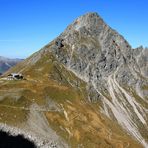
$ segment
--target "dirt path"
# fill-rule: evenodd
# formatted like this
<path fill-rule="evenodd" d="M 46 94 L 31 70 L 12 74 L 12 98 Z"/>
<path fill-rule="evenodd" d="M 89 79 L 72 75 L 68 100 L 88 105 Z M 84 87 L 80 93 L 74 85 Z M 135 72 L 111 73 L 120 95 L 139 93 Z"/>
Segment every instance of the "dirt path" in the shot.
<path fill-rule="evenodd" d="M 38 108 L 34 108 L 20 107 L 8 105 L 4 105 L 0 104 L 0 107 L 5 107 L 9 108 L 22 110 L 31 111 L 35 111 L 44 112 L 57 111 L 57 110 L 52 109 Z"/>

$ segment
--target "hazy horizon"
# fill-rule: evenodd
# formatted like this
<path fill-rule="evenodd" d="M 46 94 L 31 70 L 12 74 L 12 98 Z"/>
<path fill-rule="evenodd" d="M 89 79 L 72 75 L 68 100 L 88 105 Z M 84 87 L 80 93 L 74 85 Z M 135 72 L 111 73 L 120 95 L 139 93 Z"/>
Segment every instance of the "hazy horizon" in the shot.
<path fill-rule="evenodd" d="M 148 2 L 146 0 L 130 1 L 126 0 L 116 1 L 108 1 L 94 0 L 93 2 L 89 1 L 89 2 L 82 0 L 69 1 L 67 0 L 63 1 L 57 0 L 53 1 L 43 0 L 34 0 L 30 1 L 28 0 L 24 1 L 14 0 L 0 0 L 0 16 L 1 20 L 0 27 L 0 56 L 11 58 L 19 58 L 23 59 L 29 56 L 33 53 L 37 51 L 56 37 L 72 22 L 78 17 L 88 12 L 97 12 L 104 20 L 110 26 L 124 36 L 126 40 L 130 43 L 133 48 L 135 48 L 141 45 L 144 46 L 148 46 L 148 37 L 147 39 L 148 31 L 147 27 L 148 25 L 148 16 L 147 18 L 148 11 L 147 6 Z"/>

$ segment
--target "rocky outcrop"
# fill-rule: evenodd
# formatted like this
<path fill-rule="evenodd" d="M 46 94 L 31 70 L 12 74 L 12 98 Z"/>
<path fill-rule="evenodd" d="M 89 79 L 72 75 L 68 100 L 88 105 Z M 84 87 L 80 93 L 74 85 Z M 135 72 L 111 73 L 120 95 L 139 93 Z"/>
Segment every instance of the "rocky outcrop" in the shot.
<path fill-rule="evenodd" d="M 148 50 L 141 47 L 134 49 L 130 46 L 128 42 L 119 34 L 114 30 L 107 25 L 97 13 L 89 13 L 83 16 L 82 16 L 77 19 L 69 26 L 66 29 L 56 40 L 55 38 L 55 43 L 50 46 L 50 48 L 45 48 L 42 50 L 49 50 L 54 53 L 58 60 L 66 66 L 68 70 L 72 71 L 77 76 L 86 82 L 91 89 L 87 90 L 91 93 L 92 92 L 98 94 L 98 95 L 89 96 L 90 100 L 94 101 L 102 99 L 101 109 L 109 118 L 117 120 L 118 123 L 134 137 L 146 147 L 147 147 L 147 134 L 148 130 L 147 107 L 148 107 L 147 100 L 148 93 L 147 89 L 148 83 L 147 79 L 148 73 L 147 68 L 148 70 Z M 62 40 L 62 46 L 59 47 L 56 43 L 58 39 Z"/>

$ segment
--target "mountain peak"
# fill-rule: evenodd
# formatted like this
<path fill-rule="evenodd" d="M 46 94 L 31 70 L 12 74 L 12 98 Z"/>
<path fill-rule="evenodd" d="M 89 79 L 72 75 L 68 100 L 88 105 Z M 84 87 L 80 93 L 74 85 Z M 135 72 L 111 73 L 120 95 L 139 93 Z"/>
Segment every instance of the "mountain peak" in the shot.
<path fill-rule="evenodd" d="M 86 18 L 88 19 L 93 18 L 97 18 L 95 17 L 100 18 L 99 14 L 96 12 L 89 12 L 85 14 L 80 16 L 79 18 Z"/>
<path fill-rule="evenodd" d="M 87 30 L 93 35 L 97 33 L 97 34 L 100 33 L 104 26 L 108 26 L 106 24 L 100 16 L 95 12 L 91 12 L 87 13 L 77 18 L 73 23 L 68 26 L 65 32 L 66 33 L 67 33 L 74 30 L 76 31 L 85 30 L 83 29 Z"/>
<path fill-rule="evenodd" d="M 64 32 L 53 41 L 18 65 L 9 71 L 5 75 L 9 73 L 21 73 L 25 76 L 26 80 L 10 83 L 2 83 L 0 98 L 1 100 L 9 98 L 12 101 L 6 100 L 9 111 L 13 99 L 14 101 L 13 105 L 20 106 L 22 102 L 22 106 L 21 109 L 25 106 L 27 110 L 30 109 L 26 116 L 26 109 L 25 114 L 21 114 L 21 119 L 17 118 L 15 120 L 28 126 L 29 131 L 37 132 L 38 130 L 37 137 L 44 137 L 41 135 L 45 135 L 45 141 L 51 141 L 50 126 L 58 133 L 63 133 L 59 135 L 63 138 L 70 142 L 70 147 L 79 147 L 81 142 L 83 147 L 94 147 L 94 143 L 98 147 L 108 147 L 110 143 L 112 147 L 117 147 L 118 143 L 124 148 L 126 143 L 132 147 L 148 147 L 147 140 L 148 126 L 147 111 L 148 105 L 147 98 L 148 94 L 147 51 L 141 47 L 137 49 L 133 50 L 126 40 L 117 32 L 107 25 L 99 15 L 93 12 L 94 13 L 88 13 L 77 18 L 72 24 L 68 26 Z M 2 109 L 4 115 L 10 115 L 7 117 L 11 117 L 15 114 Z M 45 110 L 45 114 L 38 114 L 40 110 L 41 112 L 48 107 L 49 110 Z M 49 108 L 55 108 L 56 112 L 52 112 Z M 7 88 L 9 93 L 7 97 L 5 94 Z M 17 104 L 16 97 L 21 99 Z M 1 101 L 5 105 L 1 107 L 6 107 L 5 101 Z M 39 124 L 39 126 L 34 127 L 34 123 Z M 5 117 L 2 116 L 3 122 L 5 123 Z M 47 129 L 47 133 L 44 133 L 43 129 Z M 111 138 L 106 138 L 109 133 Z M 37 104 L 37 108 L 33 106 Z M 7 118 L 7 120 L 11 120 L 11 118 Z M 48 120 L 50 124 L 46 124 Z M 62 128 L 58 128 L 60 124 Z M 90 128 L 92 132 L 88 132 Z M 26 121 L 27 115 L 29 117 Z"/>
<path fill-rule="evenodd" d="M 76 20 L 76 21 L 80 22 L 81 25 L 91 27 L 98 26 L 104 24 L 104 22 L 102 18 L 96 13 L 85 13 L 87 14 L 83 15 Z"/>

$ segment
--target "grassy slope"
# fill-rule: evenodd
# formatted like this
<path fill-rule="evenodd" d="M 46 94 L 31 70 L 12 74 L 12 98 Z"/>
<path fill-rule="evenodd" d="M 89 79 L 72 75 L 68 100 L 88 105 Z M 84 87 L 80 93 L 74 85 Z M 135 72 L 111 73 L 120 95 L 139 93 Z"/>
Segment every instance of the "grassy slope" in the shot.
<path fill-rule="evenodd" d="M 128 146 L 132 148 L 140 148 L 141 146 L 123 131 L 117 123 L 108 119 L 104 115 L 99 112 L 99 104 L 92 104 L 87 101 L 87 93 L 85 89 L 86 85 L 84 82 L 79 79 L 72 73 L 68 71 L 59 63 L 55 60 L 54 56 L 50 53 L 45 53 L 42 57 L 38 62 L 30 66 L 30 68 L 28 64 L 27 68 L 22 71 L 27 80 L 19 81 L 5 81 L 1 82 L 0 87 L 0 95 L 3 99 L 0 103 L 0 122 L 5 122 L 11 125 L 18 125 L 22 122 L 25 122 L 28 116 L 29 112 L 21 107 L 29 108 L 30 104 L 37 103 L 41 107 L 45 107 L 47 102 L 53 101 L 60 107 L 62 111 L 58 112 L 51 111 L 43 112 L 46 116 L 51 127 L 62 137 L 66 140 L 71 147 L 77 147 L 82 145 L 87 148 L 92 147 L 115 147 L 120 148 Z M 10 72 L 16 72 L 24 68 L 25 60 L 9 71 Z"/>

